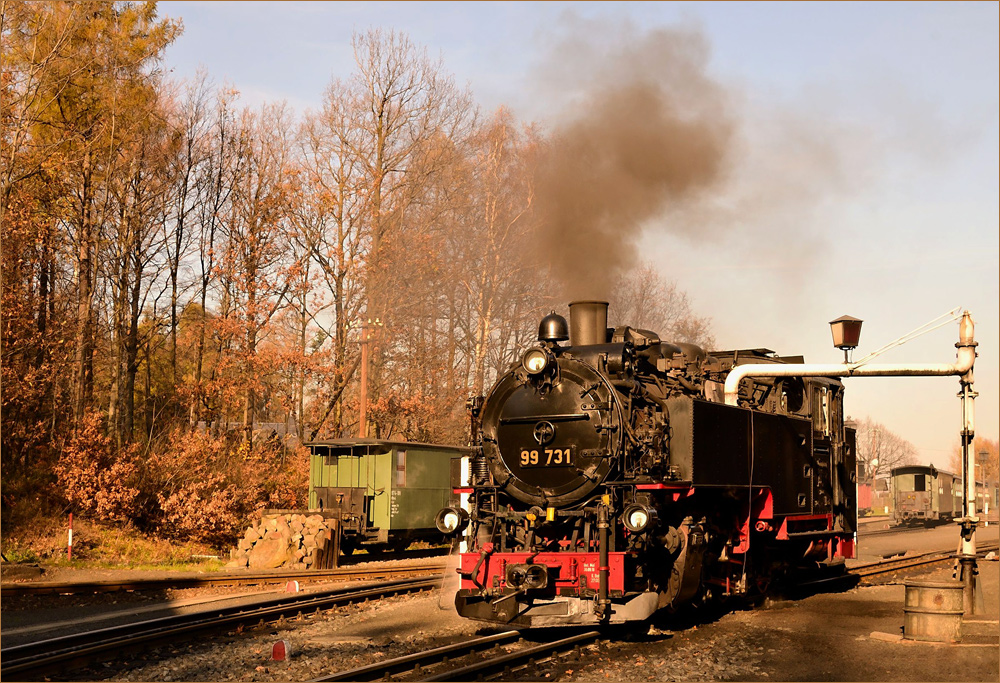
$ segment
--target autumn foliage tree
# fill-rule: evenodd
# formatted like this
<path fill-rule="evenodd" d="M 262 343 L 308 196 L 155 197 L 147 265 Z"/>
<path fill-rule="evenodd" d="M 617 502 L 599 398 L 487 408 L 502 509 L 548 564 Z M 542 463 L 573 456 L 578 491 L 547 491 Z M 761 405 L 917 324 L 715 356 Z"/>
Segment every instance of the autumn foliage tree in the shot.
<path fill-rule="evenodd" d="M 975 473 L 976 480 L 996 484 L 1000 483 L 1000 444 L 999 440 L 980 437 L 974 437 L 972 448 L 975 455 L 976 466 Z M 960 446 L 955 446 L 949 458 L 949 467 L 952 472 L 960 475 L 964 471 Z"/>
<path fill-rule="evenodd" d="M 202 73 L 189 82 L 170 82 L 163 73 L 162 54 L 181 31 L 179 22 L 159 17 L 156 2 L 16 2 L 1 1 L 0 163 L 0 307 L 3 525 L 17 524 L 39 511 L 71 509 L 96 518 L 225 545 L 248 516 L 265 508 L 305 506 L 308 461 L 303 441 L 358 435 L 360 332 L 368 319 L 382 322 L 371 344 L 370 437 L 461 443 L 466 437 L 465 397 L 483 393 L 534 336 L 540 316 L 566 303 L 549 298 L 554 289 L 545 256 L 534 249 L 538 150 L 548 144 L 544 134 L 503 107 L 484 115 L 440 61 L 398 31 L 372 30 L 355 34 L 353 70 L 329 84 L 319 109 L 296 116 L 284 103 L 244 106 L 237 90 Z M 696 314 L 686 295 L 647 266 L 623 279 L 611 307 L 623 323 L 647 325 L 669 338 L 711 342 L 710 319 Z"/>

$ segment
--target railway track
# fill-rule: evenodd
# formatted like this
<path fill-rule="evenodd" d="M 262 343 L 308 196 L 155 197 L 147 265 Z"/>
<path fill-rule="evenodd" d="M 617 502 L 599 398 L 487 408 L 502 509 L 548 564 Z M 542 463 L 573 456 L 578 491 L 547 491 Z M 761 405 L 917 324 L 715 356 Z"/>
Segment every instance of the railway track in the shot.
<path fill-rule="evenodd" d="M 867 537 L 883 535 L 893 535 L 897 534 L 921 531 L 926 531 L 928 527 L 918 526 L 909 527 L 891 526 L 888 528 L 878 528 L 867 530 L 859 530 L 858 535 L 861 537 Z"/>
<path fill-rule="evenodd" d="M 443 560 L 412 565 L 374 568 L 362 566 L 323 570 L 313 570 L 285 572 L 258 572 L 238 574 L 225 574 L 152 579 L 107 580 L 83 582 L 53 582 L 9 583 L 0 586 L 0 597 L 48 594 L 79 595 L 121 591 L 149 591 L 173 589 L 252 585 L 281 585 L 293 580 L 304 581 L 348 581 L 394 579 L 440 573 L 445 569 L 446 562 Z"/>
<path fill-rule="evenodd" d="M 864 580 L 875 576 L 892 573 L 897 571 L 930 565 L 948 561 L 954 561 L 956 557 L 955 551 L 933 551 L 926 553 L 909 556 L 902 556 L 854 566 L 850 569 L 850 573 Z M 989 543 L 979 546 L 977 556 L 981 558 L 990 551 L 997 551 L 1000 544 L 996 543 Z"/>
<path fill-rule="evenodd" d="M 925 531 L 931 529 L 950 525 L 954 525 L 954 521 L 942 521 L 933 523 L 930 527 L 920 524 L 907 525 L 899 524 L 894 521 L 888 522 L 884 522 L 885 528 L 880 524 L 867 524 L 861 522 L 859 528 L 858 535 L 865 537 Z M 983 529 L 987 520 L 983 519 L 978 525 L 978 529 Z M 994 519 L 992 523 L 996 523 Z"/>
<path fill-rule="evenodd" d="M 235 606 L 167 617 L 33 642 L 0 650 L 0 673 L 4 679 L 37 679 L 50 672 L 67 671 L 170 643 L 185 640 L 200 633 L 227 632 L 287 619 L 355 602 L 374 600 L 394 594 L 433 589 L 439 584 L 443 563 L 362 571 L 356 568 L 308 572 L 307 577 L 314 580 L 329 579 L 352 580 L 382 576 L 393 580 L 353 587 L 272 598 L 251 607 Z M 549 643 L 528 645 L 515 630 L 412 654 L 318 679 L 323 681 L 378 680 L 392 676 L 400 680 L 473 680 L 532 666 L 601 639 L 600 631 L 586 631 Z M 191 578 L 180 582 L 173 580 L 117 582 L 95 582 L 81 586 L 51 584 L 33 592 L 86 592 L 114 590 L 147 590 L 157 587 L 187 587 L 229 585 L 227 581 L 281 583 L 293 577 L 302 578 L 302 573 Z M 868 581 L 877 576 L 954 560 L 954 552 L 939 551 L 869 563 L 853 567 L 845 577 Z M 980 556 L 999 547 L 997 542 L 980 546 Z M 432 578 L 413 578 L 413 574 L 433 572 Z"/>
<path fill-rule="evenodd" d="M 600 631 L 587 631 L 549 643 L 517 647 L 524 642 L 517 631 L 510 631 L 408 655 L 315 679 L 323 682 L 389 680 L 424 681 L 486 680 L 501 674 L 511 673 L 557 657 L 569 650 L 579 652 L 580 648 L 599 640 L 604 634 Z M 954 560 L 954 552 L 941 551 L 859 565 L 843 576 L 817 582 L 853 580 Z M 996 543 L 980 547 L 980 556 L 998 548 Z"/>
<path fill-rule="evenodd" d="M 233 606 L 121 625 L 4 648 L 0 652 L 0 678 L 24 680 L 40 677 L 52 672 L 69 670 L 117 658 L 121 655 L 187 639 L 201 633 L 235 630 L 278 621 L 358 602 L 383 598 L 392 595 L 433 589 L 440 583 L 440 575 L 433 578 L 414 578 L 386 581 L 362 587 L 342 588 L 307 594 L 293 594 L 264 601 L 251 606 Z"/>
<path fill-rule="evenodd" d="M 386 679 L 425 681 L 459 681 L 482 680 L 502 674 L 507 674 L 545 662 L 568 653 L 579 653 L 581 648 L 600 639 L 603 634 L 598 630 L 590 630 L 542 644 L 528 645 L 518 631 L 508 631 L 412 654 L 312 680 L 325 682 L 342 681 L 370 681 Z"/>

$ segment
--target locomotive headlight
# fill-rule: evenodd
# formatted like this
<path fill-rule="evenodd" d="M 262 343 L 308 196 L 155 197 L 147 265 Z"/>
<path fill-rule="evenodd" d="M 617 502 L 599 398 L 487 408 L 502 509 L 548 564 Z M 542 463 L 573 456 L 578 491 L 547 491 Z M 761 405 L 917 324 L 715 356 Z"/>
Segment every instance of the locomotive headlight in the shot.
<path fill-rule="evenodd" d="M 524 353 L 521 360 L 521 364 L 525 371 L 532 375 L 541 373 L 548 367 L 550 359 L 548 354 L 542 348 L 531 348 Z"/>
<path fill-rule="evenodd" d="M 655 519 L 655 511 L 642 504 L 634 503 L 626 508 L 623 518 L 623 522 L 627 530 L 633 533 L 642 533 L 652 526 L 652 524 Z"/>
<path fill-rule="evenodd" d="M 437 514 L 435 520 L 435 525 L 440 532 L 449 535 L 457 534 L 463 530 L 468 522 L 469 517 L 467 512 L 461 508 L 447 507 L 440 510 Z"/>

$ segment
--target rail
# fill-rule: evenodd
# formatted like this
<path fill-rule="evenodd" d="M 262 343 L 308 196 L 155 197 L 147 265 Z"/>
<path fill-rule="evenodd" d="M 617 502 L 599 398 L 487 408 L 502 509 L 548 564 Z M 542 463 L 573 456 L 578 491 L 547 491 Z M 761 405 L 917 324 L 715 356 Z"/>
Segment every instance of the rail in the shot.
<path fill-rule="evenodd" d="M 443 561 L 414 565 L 372 568 L 356 567 L 343 567 L 338 569 L 283 572 L 261 572 L 204 576 L 169 577 L 158 579 L 139 579 L 78 582 L 52 582 L 6 583 L 0 586 L 0 597 L 47 594 L 90 594 L 120 591 L 146 591 L 224 586 L 284 584 L 291 580 L 306 581 L 347 581 L 389 579 L 442 572 L 447 564 Z"/>
<path fill-rule="evenodd" d="M 956 551 L 932 551 L 916 555 L 895 557 L 874 562 L 856 565 L 850 569 L 850 573 L 863 579 L 869 577 L 938 563 L 957 559 Z M 991 551 L 997 551 L 1000 543 L 983 544 L 977 552 L 980 557 Z"/>
<path fill-rule="evenodd" d="M 263 601 L 252 606 L 231 606 L 110 627 L 0 649 L 0 677 L 24 679 L 113 659 L 125 652 L 139 651 L 152 645 L 181 641 L 203 632 L 235 629 L 294 617 L 312 611 L 320 611 L 351 603 L 411 592 L 434 589 L 440 582 L 440 576 L 431 579 L 421 578 L 390 581 L 362 587 L 342 588 L 307 594 L 299 593 Z"/>
<path fill-rule="evenodd" d="M 340 672 L 312 680 L 325 682 L 340 681 L 369 681 L 382 679 L 408 671 L 420 681 L 462 681 L 479 680 L 546 661 L 567 651 L 577 651 L 582 647 L 601 638 L 603 634 L 598 629 L 580 633 L 551 642 L 520 648 L 510 652 L 503 650 L 501 646 L 514 644 L 523 640 L 518 631 L 508 631 L 404 656 L 351 670 Z M 464 664 L 454 661 L 481 652 L 487 653 L 482 658 Z M 425 675 L 427 669 L 432 669 L 431 675 Z"/>

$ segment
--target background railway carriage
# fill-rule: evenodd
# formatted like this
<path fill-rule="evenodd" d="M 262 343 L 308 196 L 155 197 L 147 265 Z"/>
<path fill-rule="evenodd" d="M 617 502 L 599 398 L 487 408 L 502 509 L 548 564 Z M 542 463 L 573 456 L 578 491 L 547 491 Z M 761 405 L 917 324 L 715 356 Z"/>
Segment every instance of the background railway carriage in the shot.
<path fill-rule="evenodd" d="M 341 550 L 347 555 L 363 544 L 402 549 L 414 541 L 444 542 L 444 538 L 435 526 L 435 515 L 452 497 L 450 468 L 452 459 L 461 457 L 469 449 L 433 444 L 363 439 L 314 442 L 307 445 L 311 451 L 310 464 L 309 508 L 341 520 Z"/>
<path fill-rule="evenodd" d="M 939 470 L 933 466 L 910 465 L 894 468 L 891 473 L 891 482 L 893 498 L 893 517 L 896 524 L 917 524 L 922 523 L 929 526 L 939 522 L 951 521 L 963 517 L 963 483 L 961 475 Z M 995 503 L 991 500 L 987 488 L 983 482 L 977 482 L 976 487 L 977 496 L 976 509 L 981 515 L 984 510 L 984 504 L 989 500 L 991 510 L 995 508 Z"/>

